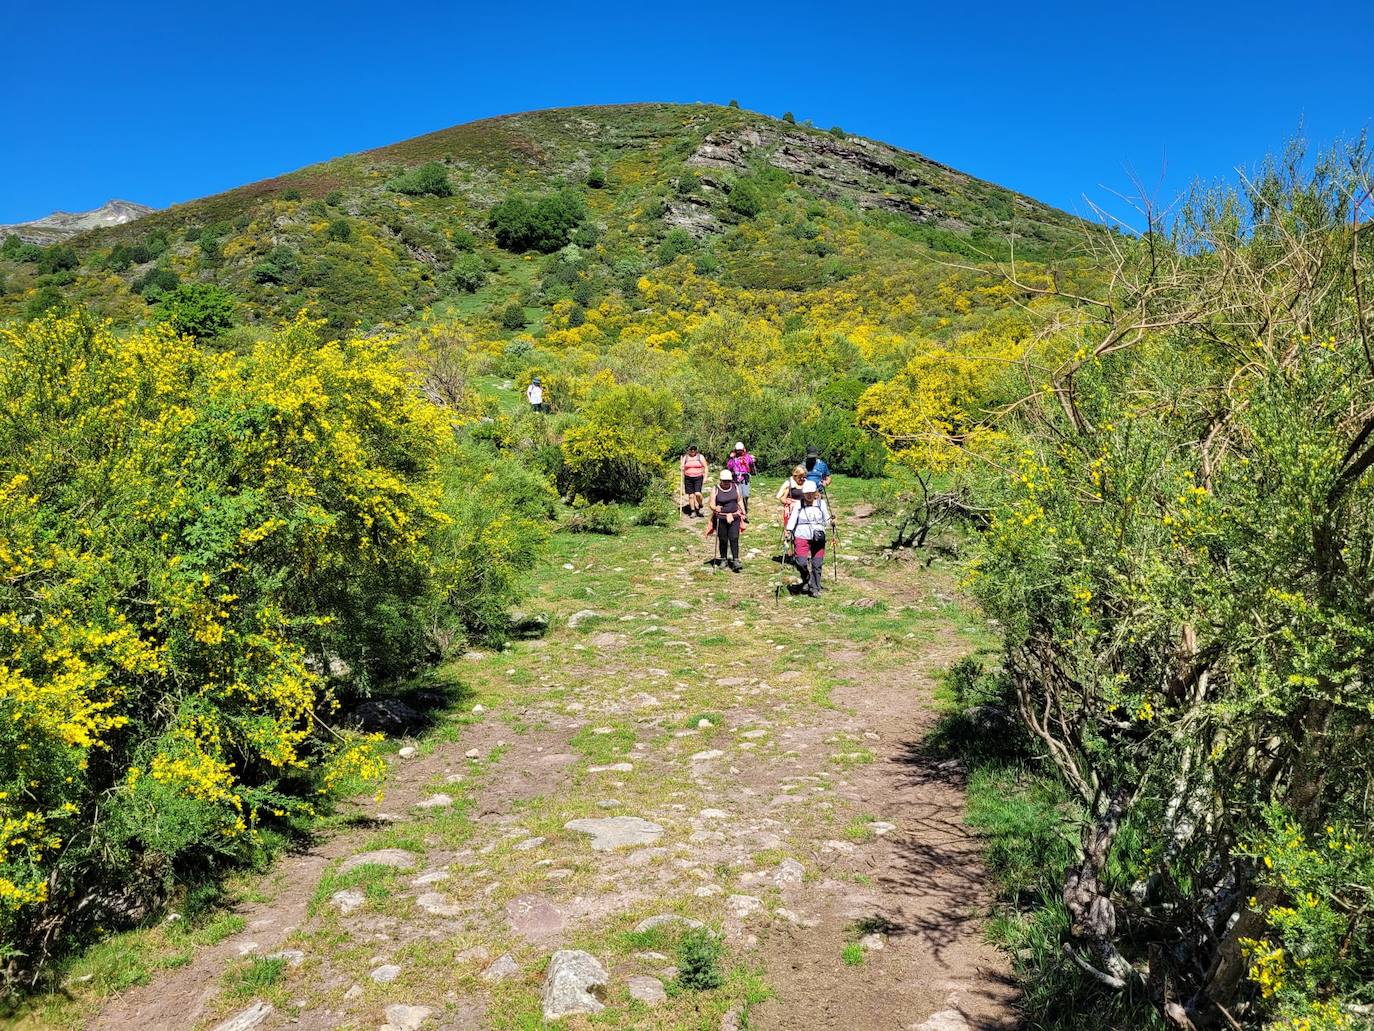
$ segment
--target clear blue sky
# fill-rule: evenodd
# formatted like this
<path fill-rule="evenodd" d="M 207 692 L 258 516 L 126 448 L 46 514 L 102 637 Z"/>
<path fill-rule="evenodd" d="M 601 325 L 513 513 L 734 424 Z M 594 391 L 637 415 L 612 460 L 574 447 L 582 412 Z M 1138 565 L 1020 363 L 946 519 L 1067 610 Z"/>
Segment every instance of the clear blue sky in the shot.
<path fill-rule="evenodd" d="M 518 3 L 352 2 L 108 3 L 0 0 L 6 42 L 0 64 L 0 223 L 90 207 L 116 197 L 162 206 L 482 116 L 553 106 L 647 100 L 727 102 L 779 116 L 784 111 L 900 145 L 1071 210 L 1129 186 L 1128 168 L 1169 194 L 1195 176 L 1218 177 L 1279 147 L 1301 126 L 1314 143 L 1356 133 L 1374 123 L 1374 17 L 1364 2 L 1039 4 L 998 2 L 769 4 L 729 3 Z"/>

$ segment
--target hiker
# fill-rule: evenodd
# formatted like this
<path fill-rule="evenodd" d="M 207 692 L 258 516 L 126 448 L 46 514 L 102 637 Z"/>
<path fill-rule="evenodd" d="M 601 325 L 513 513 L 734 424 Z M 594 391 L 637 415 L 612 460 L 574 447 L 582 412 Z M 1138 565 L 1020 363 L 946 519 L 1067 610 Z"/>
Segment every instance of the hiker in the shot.
<path fill-rule="evenodd" d="M 726 466 L 732 473 L 734 481 L 739 489 L 745 513 L 748 513 L 750 494 L 750 481 L 755 465 L 755 459 L 747 450 L 743 442 L 736 442 L 730 458 L 726 461 Z"/>
<path fill-rule="evenodd" d="M 783 506 L 783 525 L 786 526 L 792 510 L 796 503 L 802 499 L 802 489 L 806 479 L 806 470 L 804 466 L 798 465 L 793 469 L 789 478 L 785 479 L 776 494 L 777 500 L 781 501 Z"/>
<path fill-rule="evenodd" d="M 680 463 L 687 515 L 698 517 L 703 517 L 703 502 L 702 487 L 710 466 L 694 443 L 681 458 Z"/>
<path fill-rule="evenodd" d="M 718 487 L 712 493 L 709 503 L 712 514 L 711 531 L 717 536 L 719 556 L 716 565 L 725 565 L 737 574 L 743 570 L 739 560 L 739 540 L 744 516 L 739 488 L 733 481 L 733 473 L 728 469 L 721 469 Z"/>
<path fill-rule="evenodd" d="M 818 598 L 822 589 L 822 570 L 826 540 L 826 528 L 830 523 L 830 512 L 824 499 L 820 497 L 820 486 L 808 478 L 802 488 L 802 500 L 793 507 L 786 526 L 787 537 L 795 549 L 793 561 L 802 576 L 796 590 Z"/>
<path fill-rule="evenodd" d="M 815 482 L 822 492 L 830 483 L 831 477 L 828 465 L 819 455 L 818 449 L 814 445 L 807 448 L 805 461 L 806 477 L 808 481 Z"/>
<path fill-rule="evenodd" d="M 541 413 L 545 411 L 543 400 L 543 390 L 540 377 L 536 376 L 531 380 L 526 392 L 527 399 L 530 404 L 532 412 Z"/>

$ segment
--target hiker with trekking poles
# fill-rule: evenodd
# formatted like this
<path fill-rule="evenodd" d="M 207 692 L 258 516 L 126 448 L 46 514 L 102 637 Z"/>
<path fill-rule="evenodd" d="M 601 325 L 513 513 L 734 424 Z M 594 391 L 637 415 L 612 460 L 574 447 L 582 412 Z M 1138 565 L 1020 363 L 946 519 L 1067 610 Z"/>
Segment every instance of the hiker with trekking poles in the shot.
<path fill-rule="evenodd" d="M 756 462 L 754 456 L 749 453 L 743 442 L 736 442 L 730 457 L 726 463 L 726 468 L 731 471 L 734 482 L 739 489 L 745 513 L 748 514 L 750 494 L 750 482 Z"/>
<path fill-rule="evenodd" d="M 734 482 L 731 469 L 721 469 L 718 486 L 712 491 L 708 503 L 711 513 L 711 523 L 707 536 L 715 535 L 717 539 L 718 557 L 713 563 L 718 566 L 725 566 L 735 573 L 743 572 L 739 557 L 739 543 L 745 515 L 740 490 Z"/>
<path fill-rule="evenodd" d="M 822 592 L 822 571 L 828 529 L 834 524 L 819 482 L 807 478 L 803 483 L 801 500 L 792 507 L 785 526 L 785 538 L 793 551 L 792 562 L 801 574 L 801 582 L 793 589 L 795 593 L 803 593 L 817 598 Z"/>

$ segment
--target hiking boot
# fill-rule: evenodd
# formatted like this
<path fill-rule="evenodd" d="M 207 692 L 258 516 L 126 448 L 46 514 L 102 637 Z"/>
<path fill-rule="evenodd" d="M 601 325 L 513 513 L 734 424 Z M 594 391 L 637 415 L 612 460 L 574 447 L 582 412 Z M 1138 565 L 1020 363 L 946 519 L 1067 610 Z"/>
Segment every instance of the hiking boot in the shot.
<path fill-rule="evenodd" d="M 735 573 L 742 573 L 742 564 L 736 561 L 729 564 L 731 571 Z"/>

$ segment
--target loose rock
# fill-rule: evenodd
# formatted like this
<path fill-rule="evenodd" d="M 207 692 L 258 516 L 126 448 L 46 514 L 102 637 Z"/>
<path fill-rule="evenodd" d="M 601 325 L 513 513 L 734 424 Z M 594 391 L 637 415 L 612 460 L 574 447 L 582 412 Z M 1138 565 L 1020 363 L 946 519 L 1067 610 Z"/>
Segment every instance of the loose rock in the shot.
<path fill-rule="evenodd" d="M 359 854 L 347 859 L 339 868 L 339 873 L 346 873 L 365 865 L 378 865 L 403 870 L 413 869 L 419 863 L 415 855 L 409 851 L 392 848 Z"/>
<path fill-rule="evenodd" d="M 253 1005 L 216 1026 L 212 1031 L 248 1031 L 261 1025 L 272 1012 L 274 1008 L 271 1004 L 263 1002 L 255 1002 Z"/>
<path fill-rule="evenodd" d="M 959 1011 L 951 1009 L 937 1013 L 923 1022 L 911 1025 L 909 1031 L 970 1031 L 968 1022 Z"/>
<path fill-rule="evenodd" d="M 656 978 L 638 974 L 627 979 L 627 986 L 631 997 L 637 1001 L 651 1008 L 666 1002 L 667 996 L 663 984 Z"/>
<path fill-rule="evenodd" d="M 447 896 L 437 892 L 429 892 L 420 895 L 415 900 L 417 906 L 432 915 L 447 917 L 456 916 L 463 912 L 463 907 L 449 900 Z"/>
<path fill-rule="evenodd" d="M 513 932 L 534 944 L 555 938 L 562 933 L 566 925 L 565 915 L 548 900 L 538 895 L 521 895 L 509 901 L 505 908 L 505 914 Z"/>
<path fill-rule="evenodd" d="M 592 955 L 580 950 L 559 950 L 553 955 L 548 964 L 542 998 L 543 1015 L 546 1020 L 557 1020 L 573 1014 L 596 1013 L 606 1008 L 602 999 L 609 978 L 603 966 Z"/>
<path fill-rule="evenodd" d="M 519 972 L 519 967 L 515 960 L 508 954 L 504 954 L 488 966 L 479 976 L 484 981 L 491 983 L 496 983 Z"/>
<path fill-rule="evenodd" d="M 437 793 L 432 795 L 428 798 L 419 802 L 415 803 L 414 808 L 421 809 L 428 809 L 448 807 L 453 804 L 453 797 L 444 793 Z"/>
<path fill-rule="evenodd" d="M 384 984 L 393 982 L 400 976 L 401 968 L 399 965 L 391 964 L 386 964 L 377 967 L 371 971 L 370 976 L 373 981 L 379 983 Z"/>
<path fill-rule="evenodd" d="M 343 915 L 347 915 L 359 908 L 365 903 L 365 897 L 361 890 L 355 889 L 346 889 L 334 893 L 330 896 L 331 903 L 337 907 Z"/>
<path fill-rule="evenodd" d="M 428 1007 L 397 1004 L 386 1007 L 385 1013 L 388 1023 L 381 1027 L 379 1031 L 417 1031 L 433 1012 Z"/>
<path fill-rule="evenodd" d="M 635 927 L 635 932 L 642 933 L 658 927 L 676 924 L 681 924 L 690 929 L 695 929 L 703 926 L 701 921 L 675 914 L 659 914 L 640 921 Z"/>

